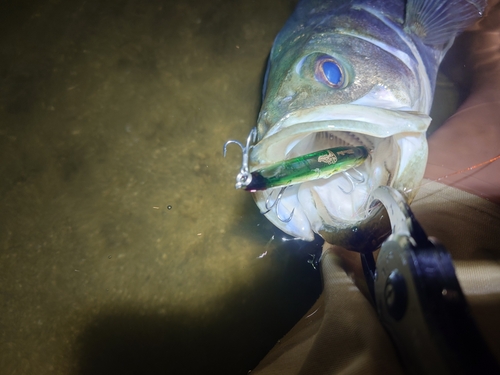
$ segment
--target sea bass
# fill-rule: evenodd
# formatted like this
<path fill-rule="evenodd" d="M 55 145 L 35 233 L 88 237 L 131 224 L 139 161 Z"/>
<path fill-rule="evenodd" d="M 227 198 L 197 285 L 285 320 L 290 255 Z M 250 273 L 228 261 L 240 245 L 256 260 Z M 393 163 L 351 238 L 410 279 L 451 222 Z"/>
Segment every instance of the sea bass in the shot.
<path fill-rule="evenodd" d="M 430 112 L 438 67 L 457 34 L 483 15 L 486 0 L 302 0 L 275 40 L 269 58 L 263 90 L 263 102 L 258 119 L 257 131 L 251 133 L 245 146 L 235 141 L 243 150 L 243 165 L 237 180 L 237 187 L 248 187 L 252 176 L 261 178 L 259 171 L 280 170 L 280 181 L 286 181 L 286 161 L 299 160 L 302 155 L 310 156 L 322 150 L 333 154 L 337 148 L 350 149 L 362 147 L 367 150 L 365 162 L 350 169 L 337 169 L 335 174 L 322 173 L 322 167 L 314 167 L 317 173 L 303 174 L 305 180 L 279 187 L 251 191 L 258 206 L 270 221 L 286 233 L 303 240 L 313 240 L 315 233 L 320 233 L 329 243 L 340 228 L 351 228 L 366 219 L 370 193 L 380 185 L 396 187 L 411 202 L 423 175 L 427 159 L 426 131 L 431 121 Z M 321 176 L 310 180 L 309 175 Z"/>

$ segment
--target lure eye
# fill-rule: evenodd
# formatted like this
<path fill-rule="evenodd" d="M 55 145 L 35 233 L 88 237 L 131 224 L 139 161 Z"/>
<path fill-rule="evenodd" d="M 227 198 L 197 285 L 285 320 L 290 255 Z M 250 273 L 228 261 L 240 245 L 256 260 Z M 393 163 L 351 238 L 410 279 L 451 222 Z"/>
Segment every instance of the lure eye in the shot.
<path fill-rule="evenodd" d="M 317 58 L 315 68 L 315 76 L 316 80 L 330 87 L 335 88 L 343 88 L 346 81 L 345 72 L 341 64 L 330 56 L 323 55 Z"/>

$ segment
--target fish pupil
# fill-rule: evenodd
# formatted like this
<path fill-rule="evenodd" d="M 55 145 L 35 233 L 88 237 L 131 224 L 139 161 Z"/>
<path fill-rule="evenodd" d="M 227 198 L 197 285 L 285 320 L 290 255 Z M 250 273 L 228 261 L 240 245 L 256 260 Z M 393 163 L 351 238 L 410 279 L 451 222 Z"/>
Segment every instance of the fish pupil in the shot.
<path fill-rule="evenodd" d="M 341 84 L 342 78 L 342 73 L 338 64 L 332 61 L 325 61 L 322 65 L 322 69 L 324 73 L 325 77 L 328 81 L 331 84 L 336 86 Z"/>

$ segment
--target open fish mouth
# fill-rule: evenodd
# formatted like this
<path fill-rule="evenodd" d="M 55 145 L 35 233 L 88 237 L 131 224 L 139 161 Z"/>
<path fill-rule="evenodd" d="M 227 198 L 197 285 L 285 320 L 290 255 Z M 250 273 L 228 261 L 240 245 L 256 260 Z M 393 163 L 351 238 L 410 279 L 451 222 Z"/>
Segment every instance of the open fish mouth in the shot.
<path fill-rule="evenodd" d="M 424 174 L 427 158 L 427 143 L 425 134 L 431 120 L 429 115 L 438 67 L 457 34 L 477 20 L 483 13 L 487 1 L 393 1 L 389 2 L 345 1 L 303 1 L 299 2 L 296 9 L 276 38 L 271 51 L 264 79 L 263 100 L 256 131 L 252 130 L 245 146 L 234 139 L 225 143 L 224 152 L 228 143 L 238 144 L 243 152 L 242 166 L 236 180 L 236 187 L 251 191 L 260 210 L 276 226 L 292 236 L 313 241 L 315 232 L 328 241 L 343 237 L 349 241 L 353 236 L 353 229 L 377 227 L 367 205 L 373 191 L 384 184 L 402 192 L 410 203 Z"/>
<path fill-rule="evenodd" d="M 250 170 L 253 171 L 271 164 L 321 150 L 343 146 L 364 146 L 369 152 L 367 159 L 359 166 L 333 175 L 325 179 L 317 179 L 290 186 L 285 189 L 277 188 L 254 192 L 254 198 L 258 206 L 271 222 L 290 235 L 306 240 L 312 240 L 315 234 L 329 228 L 349 227 L 367 217 L 368 213 L 367 203 L 372 191 L 382 185 L 393 186 L 411 198 L 413 187 L 410 181 L 419 181 L 423 172 L 422 168 L 415 169 L 415 165 L 424 165 L 427 152 L 425 135 L 430 119 L 426 114 L 356 105 L 330 105 L 318 108 L 301 110 L 289 114 L 272 126 L 264 124 L 268 131 L 253 148 L 250 157 Z"/>

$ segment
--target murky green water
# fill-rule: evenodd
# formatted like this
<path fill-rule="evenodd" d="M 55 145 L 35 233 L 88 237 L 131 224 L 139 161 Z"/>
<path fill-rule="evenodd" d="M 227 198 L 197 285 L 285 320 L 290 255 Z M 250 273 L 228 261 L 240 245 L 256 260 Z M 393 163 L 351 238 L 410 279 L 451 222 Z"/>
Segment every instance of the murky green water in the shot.
<path fill-rule="evenodd" d="M 316 245 L 271 240 L 275 230 L 259 212 L 248 194 L 234 189 L 234 178 L 239 169 L 241 154 L 235 146 L 224 160 L 220 152 L 226 139 L 245 139 L 255 120 L 259 104 L 262 73 L 273 39 L 294 7 L 295 0 L 141 1 L 25 1 L 0 6 L 0 207 L 0 366 L 2 374 L 108 374 L 217 373 L 246 374 L 318 297 L 321 276 L 310 264 Z"/>
<path fill-rule="evenodd" d="M 241 153 L 230 148 L 227 160 L 222 158 L 222 144 L 229 138 L 244 139 L 256 119 L 263 68 L 274 37 L 292 10 L 294 1 L 98 1 L 94 0 L 67 2 L 52 0 L 1 5 L 0 94 L 0 362 L 1 374 L 121 374 L 201 373 L 211 369 L 220 373 L 245 374 L 317 299 L 321 276 L 308 264 L 310 250 L 297 250 L 299 244 L 270 241 L 274 231 L 246 193 L 234 190 L 234 178 L 240 166 Z"/>

